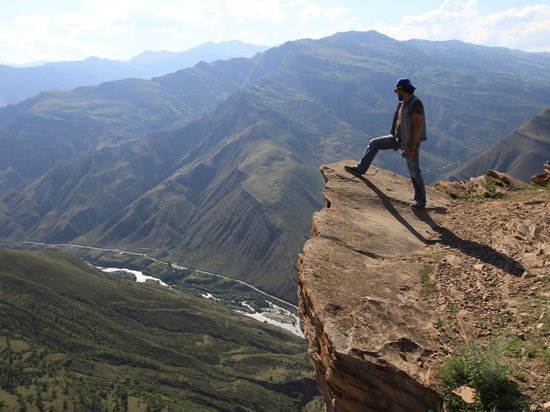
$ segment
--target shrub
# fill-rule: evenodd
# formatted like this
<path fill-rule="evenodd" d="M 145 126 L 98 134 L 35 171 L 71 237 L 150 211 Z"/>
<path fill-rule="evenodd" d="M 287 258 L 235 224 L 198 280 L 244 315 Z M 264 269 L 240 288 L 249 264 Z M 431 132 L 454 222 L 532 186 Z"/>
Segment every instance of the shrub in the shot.
<path fill-rule="evenodd" d="M 498 191 L 496 183 L 493 181 L 488 181 L 484 186 L 485 190 L 486 190 L 481 196 L 481 198 L 488 199 L 496 199 L 501 198 L 505 196 L 505 194 L 499 191 Z"/>
<path fill-rule="evenodd" d="M 441 371 L 441 375 L 444 391 L 444 398 L 449 411 L 464 411 L 468 410 L 479 411 L 521 411 L 527 406 L 527 402 L 519 390 L 518 386 L 511 378 L 511 367 L 502 363 L 502 357 L 499 347 L 495 345 L 490 347 L 487 351 L 483 352 L 475 345 L 467 345 L 460 348 L 455 356 L 448 358 L 445 362 Z M 451 393 L 455 388 L 465 385 L 474 388 L 477 392 L 477 398 L 475 404 L 468 407 L 457 397 Z"/>

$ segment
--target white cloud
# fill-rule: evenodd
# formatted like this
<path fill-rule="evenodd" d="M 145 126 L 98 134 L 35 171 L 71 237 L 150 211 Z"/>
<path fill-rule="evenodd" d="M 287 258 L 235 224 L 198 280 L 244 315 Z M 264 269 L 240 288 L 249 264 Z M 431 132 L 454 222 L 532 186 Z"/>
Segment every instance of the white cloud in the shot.
<path fill-rule="evenodd" d="M 515 8 L 483 15 L 478 11 L 478 0 L 447 0 L 438 9 L 415 16 L 410 16 L 402 18 L 399 25 L 391 26 L 384 24 L 375 24 L 374 29 L 400 40 L 415 38 L 434 40 L 444 40 L 457 39 L 469 42 L 491 46 L 499 46 L 511 48 L 517 48 L 529 51 L 550 51 L 550 5 L 544 4 L 529 5 L 519 9 Z"/>
<path fill-rule="evenodd" d="M 358 20 L 356 17 L 352 17 L 348 19 L 343 21 L 335 27 L 338 32 L 355 31 L 365 31 L 368 29 L 362 25 Z"/>
<path fill-rule="evenodd" d="M 347 8 L 343 7 L 335 7 L 325 11 L 324 13 L 328 18 L 332 19 L 336 19 L 341 17 L 350 12 L 351 10 Z"/>
<path fill-rule="evenodd" d="M 352 30 L 361 30 L 357 17 L 351 15 L 351 10 L 346 7 L 324 7 L 319 5 L 318 2 L 307 0 L 297 0 L 289 2 L 287 6 L 289 10 L 289 24 L 293 27 L 287 30 L 285 41 L 289 40 L 307 38 L 317 39 L 331 35 L 337 32 Z M 280 34 L 284 36 L 285 32 Z M 295 20 L 291 19 L 295 16 Z"/>
<path fill-rule="evenodd" d="M 23 30 L 42 30 L 50 25 L 50 20 L 49 16 L 31 14 L 29 15 L 23 15 L 18 17 L 14 19 L 13 23 L 16 28 Z"/>
<path fill-rule="evenodd" d="M 156 0 L 152 4 L 150 3 L 144 11 L 144 13 L 170 20 L 188 24 L 198 22 L 204 22 L 207 18 L 215 9 L 213 6 L 216 2 L 193 1 L 179 2 L 169 2 Z"/>
<path fill-rule="evenodd" d="M 127 21 L 131 18 L 131 14 L 137 11 L 144 11 L 146 2 L 142 0 L 84 0 L 84 11 L 83 15 L 91 17 L 100 23 L 115 22 L 122 22 Z M 101 18 L 101 21 L 96 19 Z"/>
<path fill-rule="evenodd" d="M 336 20 L 342 18 L 352 10 L 345 7 L 336 7 L 326 8 L 316 3 L 301 0 L 295 3 L 294 8 L 298 9 L 297 14 L 299 20 L 303 23 L 308 23 L 317 20 L 329 19 L 330 20 Z"/>
<path fill-rule="evenodd" d="M 319 38 L 341 31 L 374 29 L 398 39 L 420 38 L 434 40 L 460 39 L 465 41 L 495 46 L 518 48 L 531 51 L 550 50 L 550 4 L 538 4 L 490 13 L 480 13 L 478 0 L 447 0 L 437 9 L 414 16 L 404 17 L 394 25 L 385 24 L 367 25 L 365 17 L 369 4 L 360 0 L 337 3 L 324 0 L 81 0 L 71 4 L 70 11 L 57 8 L 42 8 L 24 15 L 3 14 L 0 23 L 0 62 L 25 63 L 30 61 L 80 59 L 92 55 L 111 58 L 129 58 L 145 50 L 183 50 L 211 40 L 218 41 L 231 39 L 273 45 L 298 38 Z"/>
<path fill-rule="evenodd" d="M 120 48 L 103 39 L 124 33 L 124 26 L 120 24 L 111 24 L 118 19 L 112 13 L 108 19 L 91 13 L 57 12 L 50 15 L 40 14 L 30 14 L 17 16 L 9 22 L 5 22 L 0 33 L 0 57 L 1 61 L 17 64 L 27 63 L 31 61 L 73 60 L 87 57 L 91 55 L 112 55 L 116 52 L 120 53 Z"/>
<path fill-rule="evenodd" d="M 471 42 L 489 45 L 505 45 L 512 48 L 520 48 L 526 50 L 545 50 L 550 51 L 550 5 L 537 4 L 527 6 L 521 9 L 512 8 L 508 10 L 481 17 L 472 25 L 472 31 L 464 38 Z"/>
<path fill-rule="evenodd" d="M 262 21 L 274 23 L 282 23 L 287 17 L 285 10 L 278 0 L 225 0 L 225 6 L 229 14 L 235 21 L 240 23 L 254 21 Z"/>
<path fill-rule="evenodd" d="M 323 8 L 319 5 L 310 3 L 303 6 L 298 13 L 298 18 L 302 23 L 306 23 L 311 21 L 321 16 L 323 12 Z"/>

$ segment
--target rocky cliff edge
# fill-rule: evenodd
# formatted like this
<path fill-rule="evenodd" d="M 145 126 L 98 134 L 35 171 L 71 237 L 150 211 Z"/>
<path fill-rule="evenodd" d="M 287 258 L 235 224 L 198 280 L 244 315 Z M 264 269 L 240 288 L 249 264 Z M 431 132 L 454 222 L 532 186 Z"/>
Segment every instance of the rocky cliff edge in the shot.
<path fill-rule="evenodd" d="M 410 180 L 402 176 L 373 167 L 362 177 L 350 175 L 343 167 L 352 162 L 341 162 L 320 168 L 326 182 L 324 193 L 327 205 L 313 216 L 312 233 L 298 259 L 298 294 L 302 321 L 320 388 L 328 411 L 415 411 L 440 410 L 442 401 L 438 385 L 437 369 L 443 357 L 452 352 L 452 342 L 489 338 L 504 332 L 512 335 L 533 334 L 542 339 L 548 336 L 546 315 L 533 310 L 534 324 L 526 324 L 517 316 L 523 304 L 522 293 L 548 299 L 547 282 L 550 254 L 548 191 L 525 198 L 506 200 L 502 215 L 495 211 L 498 205 L 485 201 L 500 198 L 492 195 L 500 191 L 517 190 L 507 178 L 489 177 L 469 183 L 468 201 L 459 200 L 463 186 L 440 186 L 438 190 L 427 188 L 428 206 L 424 211 L 414 211 L 409 205 L 412 195 Z M 530 217 L 503 215 L 523 211 Z M 489 188 L 487 193 L 474 194 L 480 188 Z M 528 383 L 533 387 L 545 381 Z"/>

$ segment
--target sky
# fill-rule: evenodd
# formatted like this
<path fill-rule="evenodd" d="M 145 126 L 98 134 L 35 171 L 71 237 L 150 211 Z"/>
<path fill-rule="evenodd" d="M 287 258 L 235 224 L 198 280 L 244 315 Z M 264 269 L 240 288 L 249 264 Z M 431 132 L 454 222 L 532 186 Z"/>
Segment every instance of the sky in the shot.
<path fill-rule="evenodd" d="M 360 31 L 375 30 L 399 40 L 415 38 L 431 40 L 443 40 L 456 39 L 476 44 L 504 47 L 534 52 L 550 51 L 550 0 L 362 0 L 82 0 L 0 0 L 0 64 L 21 65 L 50 61 L 82 60 L 90 56 L 122 60 L 130 59 L 145 50 L 184 51 L 209 41 L 235 40 L 272 47 L 295 39 L 325 37 L 341 31 Z"/>

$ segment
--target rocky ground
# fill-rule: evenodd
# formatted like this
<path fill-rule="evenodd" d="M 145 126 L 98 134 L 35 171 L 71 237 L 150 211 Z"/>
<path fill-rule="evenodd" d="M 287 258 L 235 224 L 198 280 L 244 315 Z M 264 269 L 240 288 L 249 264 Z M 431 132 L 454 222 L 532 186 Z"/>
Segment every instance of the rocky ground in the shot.
<path fill-rule="evenodd" d="M 528 395 L 532 410 L 550 409 L 550 241 L 550 190 L 527 187 L 498 174 L 459 183 L 439 183 L 435 188 L 454 197 L 453 205 L 446 212 L 438 215 L 438 221 L 433 225 L 432 244 L 410 259 L 423 266 L 421 277 L 423 299 L 430 304 L 435 314 L 436 326 L 442 347 L 451 354 L 464 342 L 475 342 L 483 347 L 495 345 L 502 349 L 503 361 L 514 365 L 513 374 L 523 393 Z"/>
<path fill-rule="evenodd" d="M 300 314 L 319 383 L 328 411 L 391 410 L 421 411 L 441 409 L 443 400 L 448 405 L 461 399 L 451 397 L 444 391 L 441 366 L 450 355 L 459 354 L 465 343 L 475 344 L 479 352 L 497 355 L 480 358 L 513 366 L 512 375 L 533 411 L 549 410 L 550 340 L 550 189 L 536 189 L 497 172 L 459 183 L 440 183 L 428 188 L 428 208 L 419 211 L 409 208 L 412 191 L 408 178 L 373 167 L 363 176 L 352 175 L 343 168 L 352 161 L 343 161 L 320 168 L 326 183 L 323 193 L 327 204 L 312 218 L 312 234 L 299 257 L 297 274 Z M 493 363 L 484 372 L 495 385 L 484 389 L 502 394 L 494 372 L 500 368 Z M 461 398 L 467 403 L 472 401 L 472 388 L 461 386 Z M 476 368 L 484 362 L 465 362 L 468 372 L 478 373 Z"/>

